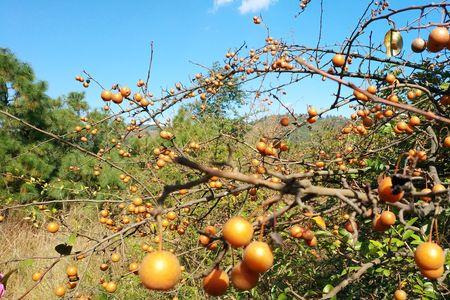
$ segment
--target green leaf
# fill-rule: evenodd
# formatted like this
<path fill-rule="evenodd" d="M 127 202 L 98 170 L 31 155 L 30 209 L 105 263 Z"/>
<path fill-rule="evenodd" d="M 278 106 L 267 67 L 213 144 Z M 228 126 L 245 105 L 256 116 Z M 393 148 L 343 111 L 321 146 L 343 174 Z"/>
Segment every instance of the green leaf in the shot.
<path fill-rule="evenodd" d="M 330 284 L 327 284 L 323 289 L 323 295 L 325 295 L 332 291 L 334 288 L 334 286 Z M 336 300 L 337 298 L 338 297 L 334 296 L 331 298 L 329 299 Z"/>
<path fill-rule="evenodd" d="M 77 235 L 76 233 L 72 233 L 68 238 L 66 244 L 70 246 L 74 246 L 74 245 L 76 241 Z"/>
<path fill-rule="evenodd" d="M 287 295 L 283 292 L 284 293 L 279 294 L 277 298 L 277 300 L 285 300 L 289 299 Z"/>
<path fill-rule="evenodd" d="M 24 260 L 20 262 L 18 267 L 21 268 L 26 268 L 24 269 L 31 267 L 33 265 L 34 261 L 33 259 L 27 259 L 25 260 Z"/>

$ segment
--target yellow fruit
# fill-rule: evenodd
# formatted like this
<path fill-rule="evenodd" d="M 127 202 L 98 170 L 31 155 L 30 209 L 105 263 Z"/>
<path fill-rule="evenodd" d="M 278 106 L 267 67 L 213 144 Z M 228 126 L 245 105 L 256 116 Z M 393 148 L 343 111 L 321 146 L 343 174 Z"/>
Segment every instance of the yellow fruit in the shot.
<path fill-rule="evenodd" d="M 445 259 L 444 251 L 440 246 L 435 243 L 431 242 L 424 242 L 418 246 L 414 254 L 415 261 L 418 267 L 422 269 L 431 270 L 438 269 L 443 266 Z"/>
<path fill-rule="evenodd" d="M 248 245 L 245 249 L 243 256 L 243 263 L 251 270 L 258 273 L 262 273 L 267 271 L 272 267 L 274 259 L 271 249 L 267 243 L 258 241 L 254 241 Z"/>
<path fill-rule="evenodd" d="M 142 282 L 146 288 L 154 290 L 170 290 L 178 283 L 181 277 L 181 267 L 178 258 L 170 252 L 166 251 L 156 251 L 146 255 L 141 264 L 139 270 L 139 275 Z"/>
<path fill-rule="evenodd" d="M 246 220 L 243 217 L 237 216 L 228 220 L 223 227 L 223 235 L 226 241 L 233 247 L 237 248 L 245 246 L 250 243 L 253 236 L 253 228 L 251 224 Z"/>

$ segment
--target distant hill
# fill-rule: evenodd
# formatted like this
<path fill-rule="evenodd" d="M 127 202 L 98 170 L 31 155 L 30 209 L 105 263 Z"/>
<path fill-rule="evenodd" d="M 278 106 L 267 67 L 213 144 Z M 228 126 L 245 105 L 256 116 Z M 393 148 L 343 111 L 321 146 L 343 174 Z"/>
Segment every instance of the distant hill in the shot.
<path fill-rule="evenodd" d="M 340 116 L 328 116 L 323 118 L 319 118 L 315 124 L 308 124 L 294 130 L 288 139 L 293 142 L 308 142 L 314 134 L 323 130 L 332 131 L 336 131 L 337 134 L 349 119 Z M 252 126 L 251 130 L 247 133 L 246 138 L 247 142 L 255 144 L 260 137 L 265 137 L 270 138 L 274 137 L 276 132 L 279 132 L 280 126 L 279 121 L 283 115 L 270 115 L 253 122 L 250 125 Z M 307 116 L 300 116 L 299 120 L 306 120 Z M 295 128 L 292 126 L 288 126 L 285 130 L 289 130 Z"/>

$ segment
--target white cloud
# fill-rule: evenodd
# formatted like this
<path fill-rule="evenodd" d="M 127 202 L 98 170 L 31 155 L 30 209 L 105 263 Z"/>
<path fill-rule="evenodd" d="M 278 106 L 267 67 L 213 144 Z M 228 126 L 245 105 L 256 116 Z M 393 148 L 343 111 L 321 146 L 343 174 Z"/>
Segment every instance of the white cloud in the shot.
<path fill-rule="evenodd" d="M 233 2 L 235 0 L 214 0 L 214 5 L 220 6 L 226 4 Z"/>
<path fill-rule="evenodd" d="M 214 0 L 214 6 L 216 7 L 221 6 L 232 2 L 235 0 Z"/>
<path fill-rule="evenodd" d="M 266 9 L 274 2 L 277 0 L 242 0 L 242 2 L 239 8 L 239 10 L 241 14 L 245 14 L 251 12 L 256 13 Z M 214 0 L 217 1 L 231 1 L 229 0 Z"/>
<path fill-rule="evenodd" d="M 219 8 L 220 7 L 230 3 L 234 1 L 235 0 L 213 0 L 213 8 L 209 11 L 212 13 L 216 13 Z"/>

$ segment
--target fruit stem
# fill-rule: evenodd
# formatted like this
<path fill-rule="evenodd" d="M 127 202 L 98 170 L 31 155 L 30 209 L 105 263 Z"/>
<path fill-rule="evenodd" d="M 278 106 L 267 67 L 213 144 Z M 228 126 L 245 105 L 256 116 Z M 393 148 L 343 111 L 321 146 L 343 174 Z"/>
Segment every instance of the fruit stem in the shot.
<path fill-rule="evenodd" d="M 262 222 L 260 230 L 259 239 L 259 241 L 262 241 L 263 239 L 264 230 L 265 226 L 265 219 L 263 219 Z"/>
<path fill-rule="evenodd" d="M 406 153 L 401 153 L 403 154 L 400 154 L 398 158 L 395 166 L 394 173 L 397 173 L 399 169 L 399 165 L 402 158 L 405 154 Z"/>
<path fill-rule="evenodd" d="M 433 242 L 432 241 L 433 228 L 435 219 L 433 218 L 431 222 L 431 225 L 429 237 L 429 242 Z"/>
<path fill-rule="evenodd" d="M 163 250 L 162 235 L 162 227 L 161 216 L 159 213 L 156 217 L 158 225 L 158 235 L 159 239 L 158 241 L 159 251 L 161 251 Z"/>
<path fill-rule="evenodd" d="M 435 228 L 436 242 L 438 245 L 439 243 L 439 237 L 438 233 L 439 235 L 438 228 L 438 223 L 436 218 L 433 218 L 435 227 L 434 230 Z"/>

